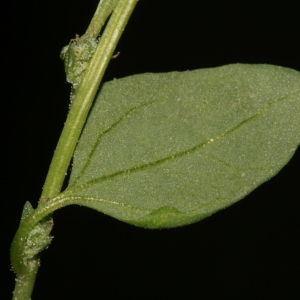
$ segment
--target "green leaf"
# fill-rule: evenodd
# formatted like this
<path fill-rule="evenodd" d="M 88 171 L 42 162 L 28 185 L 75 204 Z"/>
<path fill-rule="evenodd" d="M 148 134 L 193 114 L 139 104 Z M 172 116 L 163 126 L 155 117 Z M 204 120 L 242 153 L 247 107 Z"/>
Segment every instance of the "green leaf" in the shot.
<path fill-rule="evenodd" d="M 126 222 L 139 226 L 150 228 L 176 227 L 196 222 L 240 200 L 261 184 L 276 174 L 291 158 L 299 144 L 300 138 L 300 73 L 291 69 L 267 65 L 251 65 L 236 64 L 216 68 L 182 72 L 174 72 L 162 74 L 143 74 L 112 81 L 104 84 L 91 112 L 74 156 L 74 164 L 68 188 L 56 201 L 87 206 Z"/>
<path fill-rule="evenodd" d="M 23 261 L 25 265 L 30 264 L 30 259 L 31 259 L 36 255 L 49 246 L 53 237 L 49 235 L 51 231 L 53 226 L 53 221 L 51 217 L 43 222 L 39 222 L 29 233 L 28 237 L 27 237 L 24 249 L 24 257 Z"/>
<path fill-rule="evenodd" d="M 76 38 L 72 40 L 68 45 L 63 48 L 60 54 L 61 59 L 64 61 L 66 76 L 67 81 L 72 84 L 72 88 L 75 90 L 83 78 L 88 64 L 92 57 L 98 44 L 98 40 L 93 38 L 88 38 L 80 37 L 76 34 Z"/>
<path fill-rule="evenodd" d="M 28 201 L 26 201 L 24 206 L 23 209 L 21 217 L 21 222 L 31 214 L 34 210 L 30 202 Z"/>

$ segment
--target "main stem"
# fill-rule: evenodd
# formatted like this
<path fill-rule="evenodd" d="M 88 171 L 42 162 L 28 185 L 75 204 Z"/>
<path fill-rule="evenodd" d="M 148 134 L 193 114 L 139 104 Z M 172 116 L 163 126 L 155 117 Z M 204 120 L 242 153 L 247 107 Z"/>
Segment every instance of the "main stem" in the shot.
<path fill-rule="evenodd" d="M 39 203 L 39 207 L 47 206 L 48 199 L 56 196 L 60 193 L 66 173 L 72 157 L 76 145 L 87 117 L 90 108 L 111 57 L 138 0 L 102 0 L 100 3 L 93 19 L 86 34 L 89 34 L 90 28 L 94 29 L 92 34 L 95 34 L 94 27 L 98 25 L 98 34 L 100 31 L 97 21 L 102 28 L 105 20 L 113 10 L 113 13 L 100 40 L 96 50 L 90 62 L 83 79 L 78 87 L 66 121 L 55 151 L 43 189 Z M 17 276 L 15 289 L 13 295 L 13 300 L 26 300 L 30 299 L 39 265 L 39 259 L 38 254 L 31 262 L 30 266 L 24 265 L 24 248 L 27 237 L 17 233 L 22 231 L 22 222 L 13 241 L 11 252 L 12 266 Z M 100 5 L 102 5 L 104 12 L 105 13 L 101 14 Z M 27 234 L 34 228 L 28 228 Z"/>

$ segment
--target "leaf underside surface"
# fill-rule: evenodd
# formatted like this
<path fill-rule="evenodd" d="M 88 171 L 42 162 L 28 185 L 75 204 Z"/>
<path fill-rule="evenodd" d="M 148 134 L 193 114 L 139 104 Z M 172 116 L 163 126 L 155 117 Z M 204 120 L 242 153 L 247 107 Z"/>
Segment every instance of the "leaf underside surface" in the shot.
<path fill-rule="evenodd" d="M 148 73 L 111 81 L 104 84 L 92 109 L 75 152 L 72 172 L 68 188 L 55 201 L 69 202 L 89 207 L 131 224 L 147 228 L 166 228 L 186 225 L 203 219 L 243 198 L 261 184 L 276 174 L 292 157 L 300 142 L 300 73 L 294 70 L 276 66 L 235 64 L 214 68 L 191 71 L 156 74 Z"/>

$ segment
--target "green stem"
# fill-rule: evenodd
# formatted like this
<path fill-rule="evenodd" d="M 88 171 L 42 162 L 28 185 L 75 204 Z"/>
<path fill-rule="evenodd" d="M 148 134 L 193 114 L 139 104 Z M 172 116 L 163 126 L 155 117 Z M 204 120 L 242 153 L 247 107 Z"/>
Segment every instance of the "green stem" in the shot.
<path fill-rule="evenodd" d="M 39 259 L 35 258 L 37 259 L 32 260 L 32 264 L 30 272 L 28 272 L 21 276 L 17 276 L 15 285 L 15 289 L 13 293 L 13 300 L 26 300 L 30 299 L 32 292 L 34 287 L 35 279 L 39 266 Z"/>
<path fill-rule="evenodd" d="M 96 50 L 90 62 L 84 77 L 81 83 L 77 88 L 74 100 L 71 106 L 70 111 L 63 130 L 53 157 L 40 200 L 39 205 L 46 205 L 44 199 L 52 198 L 59 194 L 76 145 L 90 108 L 107 66 L 129 18 L 138 0 L 119 0 L 118 4 L 115 9 L 100 40 Z M 93 27 L 92 22 L 90 27 Z"/>
<path fill-rule="evenodd" d="M 108 17 L 112 12 L 115 8 L 120 0 L 102 0 L 99 4 L 93 17 L 87 30 L 86 29 L 85 37 L 89 37 L 96 38 L 98 37 L 103 26 Z"/>
<path fill-rule="evenodd" d="M 108 64 L 130 16 L 138 0 L 102 0 L 99 5 L 86 34 L 92 31 L 92 35 L 98 35 L 107 17 L 113 12 L 91 60 L 82 81 L 78 87 L 65 124 L 62 132 L 50 166 L 39 203 L 38 208 L 39 211 L 47 211 L 48 198 L 53 198 L 59 194 L 69 165 L 75 148 L 94 98 Z M 12 243 L 11 250 L 11 261 L 13 269 L 17 276 L 15 290 L 13 296 L 13 300 L 26 300 L 30 299 L 39 265 L 39 257 L 37 255 L 29 261 L 24 262 L 24 252 L 25 246 L 29 233 L 34 227 L 38 221 L 35 217 L 35 211 L 25 218 L 21 223 Z"/>

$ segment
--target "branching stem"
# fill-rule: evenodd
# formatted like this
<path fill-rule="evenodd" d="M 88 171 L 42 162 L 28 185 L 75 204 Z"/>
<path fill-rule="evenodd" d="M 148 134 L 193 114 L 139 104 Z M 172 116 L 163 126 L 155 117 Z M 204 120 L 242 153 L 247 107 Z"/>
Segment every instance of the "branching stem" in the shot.
<path fill-rule="evenodd" d="M 130 16 L 138 0 L 102 0 L 99 4 L 91 23 L 85 34 L 92 37 L 98 36 L 107 18 L 112 14 L 83 78 L 76 90 L 75 96 L 53 157 L 43 189 L 43 192 L 39 201 L 38 210 L 47 211 L 47 205 L 50 205 L 51 199 L 59 194 L 75 148 L 94 98 L 108 64 L 113 54 Z M 11 261 L 13 269 L 16 274 L 16 284 L 13 296 L 13 300 L 26 300 L 30 299 L 39 265 L 39 255 L 34 256 L 28 264 L 24 264 L 24 253 L 26 241 L 29 234 L 33 229 L 36 223 L 34 219 L 36 215 L 34 211 L 22 221 L 13 241 L 11 249 Z"/>

